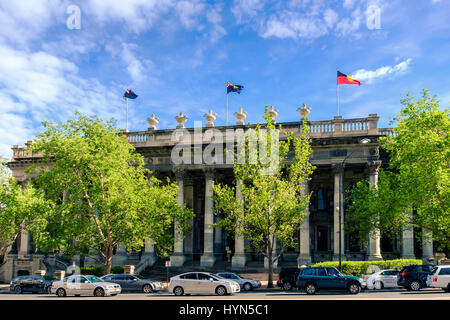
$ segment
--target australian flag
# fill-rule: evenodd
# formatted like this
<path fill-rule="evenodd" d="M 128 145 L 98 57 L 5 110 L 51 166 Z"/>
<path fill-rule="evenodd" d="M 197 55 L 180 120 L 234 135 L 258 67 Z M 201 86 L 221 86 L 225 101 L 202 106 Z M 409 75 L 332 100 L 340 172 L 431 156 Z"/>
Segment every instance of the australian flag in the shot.
<path fill-rule="evenodd" d="M 124 98 L 135 99 L 139 96 L 137 95 L 131 90 L 127 88 L 123 96 Z"/>
<path fill-rule="evenodd" d="M 227 81 L 227 94 L 231 92 L 236 92 L 240 94 L 240 93 L 243 88 L 243 86 L 241 85 L 234 85 Z"/>

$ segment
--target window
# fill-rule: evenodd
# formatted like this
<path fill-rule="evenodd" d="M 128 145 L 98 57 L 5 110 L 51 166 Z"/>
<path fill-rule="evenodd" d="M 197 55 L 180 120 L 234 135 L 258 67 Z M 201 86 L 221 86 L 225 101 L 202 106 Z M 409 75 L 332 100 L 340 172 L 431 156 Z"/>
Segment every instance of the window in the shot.
<path fill-rule="evenodd" d="M 307 276 L 311 276 L 315 274 L 314 269 L 310 268 L 305 268 L 302 273 L 302 275 Z"/>
<path fill-rule="evenodd" d="M 325 210 L 326 208 L 326 204 L 324 198 L 324 192 L 322 188 L 318 190 L 317 195 L 317 206 L 318 210 Z"/>
<path fill-rule="evenodd" d="M 126 281 L 134 281 L 134 277 L 130 275 L 126 275 L 125 278 Z"/>
<path fill-rule="evenodd" d="M 184 279 L 197 280 L 197 273 L 188 273 L 190 274 L 186 274 L 184 277 Z"/>
<path fill-rule="evenodd" d="M 450 275 L 450 268 L 441 268 L 440 273 L 439 271 L 439 275 Z"/>
<path fill-rule="evenodd" d="M 113 279 L 117 281 L 121 281 L 125 280 L 125 275 L 115 275 L 114 277 L 113 275 Z"/>
<path fill-rule="evenodd" d="M 327 268 L 326 271 L 327 269 L 328 276 L 337 276 L 339 275 L 339 271 L 333 268 Z"/>
<path fill-rule="evenodd" d="M 327 275 L 325 269 L 326 268 L 317 268 L 316 270 L 316 274 L 317 276 L 321 276 L 326 277 Z"/>

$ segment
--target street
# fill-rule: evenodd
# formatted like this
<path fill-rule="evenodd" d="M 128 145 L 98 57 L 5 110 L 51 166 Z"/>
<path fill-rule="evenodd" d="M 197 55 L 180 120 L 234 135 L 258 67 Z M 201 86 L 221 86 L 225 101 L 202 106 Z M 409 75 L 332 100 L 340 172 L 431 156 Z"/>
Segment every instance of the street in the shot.
<path fill-rule="evenodd" d="M 314 295 L 307 295 L 306 293 L 294 290 L 288 292 L 277 289 L 263 289 L 265 288 L 247 292 L 246 291 L 230 296 L 200 295 L 185 296 L 178 297 L 166 292 L 150 294 L 136 293 L 123 293 L 113 297 L 66 297 L 60 298 L 55 295 L 41 294 L 16 294 L 4 292 L 0 294 L 0 300 L 45 300 L 49 301 L 62 300 L 139 300 L 223 300 L 321 300 L 450 300 L 450 294 L 440 289 L 434 289 L 428 288 L 415 292 L 402 289 L 382 290 L 366 290 L 356 295 L 339 292 L 320 292 Z"/>

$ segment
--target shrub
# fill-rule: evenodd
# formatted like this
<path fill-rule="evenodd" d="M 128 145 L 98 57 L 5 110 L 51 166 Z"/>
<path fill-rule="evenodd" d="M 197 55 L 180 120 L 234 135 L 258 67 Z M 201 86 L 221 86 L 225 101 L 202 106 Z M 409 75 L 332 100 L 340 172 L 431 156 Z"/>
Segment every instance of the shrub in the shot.
<path fill-rule="evenodd" d="M 376 272 L 379 269 L 395 269 L 401 270 L 403 267 L 414 264 L 422 264 L 422 261 L 418 259 L 398 259 L 394 260 L 370 261 L 342 261 L 342 273 L 349 275 L 356 276 L 360 276 Z M 313 266 L 325 266 L 334 267 L 338 268 L 340 262 L 336 261 L 327 261 L 314 264 Z"/>
<path fill-rule="evenodd" d="M 80 269 L 80 273 L 83 275 L 94 275 L 98 277 L 100 277 L 104 275 L 104 268 L 100 266 L 93 266 L 91 267 L 81 267 Z"/>
<path fill-rule="evenodd" d="M 111 274 L 123 274 L 124 272 L 124 268 L 122 267 L 112 267 L 111 270 Z"/>

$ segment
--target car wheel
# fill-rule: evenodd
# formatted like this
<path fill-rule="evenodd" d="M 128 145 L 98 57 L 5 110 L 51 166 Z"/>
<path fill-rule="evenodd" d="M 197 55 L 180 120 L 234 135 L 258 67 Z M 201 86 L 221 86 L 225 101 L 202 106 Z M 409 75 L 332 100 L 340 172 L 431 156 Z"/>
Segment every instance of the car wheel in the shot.
<path fill-rule="evenodd" d="M 444 291 L 447 293 L 450 293 L 450 284 L 445 288 L 444 287 Z"/>
<path fill-rule="evenodd" d="M 14 288 L 14 292 L 17 294 L 22 294 L 23 292 L 22 288 L 20 287 L 22 286 L 17 285 L 19 286 L 15 286 Z"/>
<path fill-rule="evenodd" d="M 66 295 L 66 291 L 62 288 L 61 288 L 56 291 L 56 295 L 59 297 L 65 297 Z"/>
<path fill-rule="evenodd" d="M 412 280 L 414 281 L 411 281 L 409 285 L 409 289 L 413 291 L 417 291 L 421 289 L 422 285 L 421 285 L 420 281 L 416 280 Z"/>
<path fill-rule="evenodd" d="M 143 293 L 147 293 L 145 294 L 151 293 L 153 292 L 152 287 L 150 284 L 145 284 L 142 288 Z"/>
<path fill-rule="evenodd" d="M 282 288 L 284 289 L 282 290 L 288 291 L 292 290 L 292 286 L 290 282 L 286 281 L 287 282 L 283 282 Z"/>
<path fill-rule="evenodd" d="M 226 294 L 227 294 L 226 288 L 222 286 L 218 286 L 215 291 L 217 295 L 222 296 Z"/>
<path fill-rule="evenodd" d="M 312 295 L 316 293 L 317 292 L 317 288 L 315 284 L 311 283 L 310 283 L 305 286 L 305 292 L 310 295 Z"/>
<path fill-rule="evenodd" d="M 353 282 L 348 285 L 348 290 L 350 294 L 358 294 L 360 291 L 360 285 L 354 282 Z"/>
<path fill-rule="evenodd" d="M 253 285 L 252 287 L 251 283 L 248 283 L 248 282 L 244 284 L 243 288 L 244 290 L 249 291 L 253 289 Z"/>
<path fill-rule="evenodd" d="M 183 288 L 178 286 L 179 287 L 175 287 L 173 290 L 173 293 L 177 296 L 181 296 L 185 293 L 184 292 Z"/>
<path fill-rule="evenodd" d="M 94 296 L 99 297 L 104 297 L 105 295 L 105 291 L 101 288 L 96 288 L 94 291 Z"/>
<path fill-rule="evenodd" d="M 383 282 L 379 281 L 376 281 L 374 285 L 374 288 L 377 289 L 383 289 L 384 287 L 384 286 Z"/>

